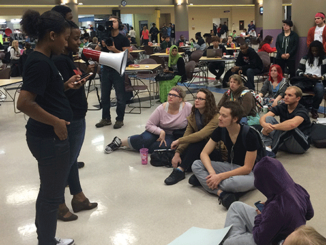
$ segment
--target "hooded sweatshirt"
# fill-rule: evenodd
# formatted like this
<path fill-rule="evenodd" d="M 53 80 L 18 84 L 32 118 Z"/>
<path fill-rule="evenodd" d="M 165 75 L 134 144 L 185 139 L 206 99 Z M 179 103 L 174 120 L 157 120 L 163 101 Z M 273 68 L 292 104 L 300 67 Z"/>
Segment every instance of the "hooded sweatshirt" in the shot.
<path fill-rule="evenodd" d="M 278 59 L 282 59 L 281 56 L 283 54 L 289 53 L 290 55 L 289 60 L 294 60 L 295 58 L 295 54 L 296 54 L 299 42 L 299 36 L 293 30 L 287 38 L 284 34 L 284 31 L 277 36 L 276 44 L 277 54 L 276 58 Z"/>
<path fill-rule="evenodd" d="M 248 49 L 247 54 L 243 54 L 241 51 L 239 54 L 236 61 L 236 66 L 240 66 L 243 73 L 246 73 L 247 69 L 251 68 L 254 69 L 256 68 L 262 71 L 263 69 L 263 63 L 260 57 L 257 53 L 253 48 L 248 47 Z"/>
<path fill-rule="evenodd" d="M 310 220 L 314 215 L 314 211 L 311 204 L 309 195 L 303 187 L 295 183 L 283 166 L 278 160 L 264 156 L 255 166 L 254 171 L 255 180 L 254 184 L 257 189 L 264 194 L 267 198 L 263 211 L 255 217 L 253 232 L 254 239 L 257 245 L 267 245 L 283 240 L 299 226 L 306 224 L 306 220 Z"/>

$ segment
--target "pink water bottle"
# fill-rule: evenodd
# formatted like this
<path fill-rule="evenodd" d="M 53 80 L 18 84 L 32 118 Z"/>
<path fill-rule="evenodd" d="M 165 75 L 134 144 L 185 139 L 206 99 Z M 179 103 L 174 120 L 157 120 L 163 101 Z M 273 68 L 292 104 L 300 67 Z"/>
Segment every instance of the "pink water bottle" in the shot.
<path fill-rule="evenodd" d="M 142 165 L 147 165 L 148 161 L 148 149 L 146 148 L 142 148 L 138 151 L 140 152 Z"/>

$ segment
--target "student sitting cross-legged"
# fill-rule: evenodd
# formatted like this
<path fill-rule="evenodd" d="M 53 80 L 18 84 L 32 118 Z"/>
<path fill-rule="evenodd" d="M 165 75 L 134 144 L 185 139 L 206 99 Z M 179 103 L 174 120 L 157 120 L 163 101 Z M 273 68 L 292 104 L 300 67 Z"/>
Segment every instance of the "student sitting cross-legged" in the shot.
<path fill-rule="evenodd" d="M 231 205 L 228 211 L 225 224 L 225 227 L 232 226 L 223 245 L 260 245 L 279 244 L 297 228 L 306 224 L 306 220 L 310 220 L 314 216 L 314 212 L 309 195 L 305 189 L 294 181 L 279 161 L 268 157 L 263 157 L 256 165 L 254 169 L 255 187 L 265 195 L 267 199 L 265 203 L 260 203 L 258 207 L 261 211 L 242 202 L 236 202 Z M 300 244 L 319 244 L 317 243 L 293 243 L 286 241 L 283 245 Z"/>
<path fill-rule="evenodd" d="M 130 148 L 138 151 L 142 148 L 148 148 L 150 154 L 156 149 L 169 149 L 172 143 L 175 139 L 173 135 L 173 131 L 187 128 L 187 117 L 190 115 L 192 106 L 189 102 L 184 102 L 185 93 L 180 86 L 175 86 L 170 91 L 168 95 L 168 102 L 164 103 L 157 107 L 150 117 L 146 125 L 146 129 L 141 135 L 134 135 L 122 140 L 118 137 L 115 137 L 111 143 L 106 146 L 105 151 L 108 154 L 118 149 L 122 146 Z"/>
<path fill-rule="evenodd" d="M 188 125 L 184 134 L 181 138 L 172 142 L 171 148 L 176 150 L 175 154 L 172 160 L 172 165 L 174 168 L 169 177 L 164 180 L 167 185 L 173 185 L 185 178 L 185 172 L 191 170 L 191 166 L 195 159 L 200 159 L 200 154 L 209 139 L 209 138 L 212 133 L 218 126 L 218 115 L 214 96 L 212 92 L 206 89 L 200 89 L 194 98 L 195 102 L 192 108 L 192 112 L 188 118 Z"/>
<path fill-rule="evenodd" d="M 304 153 L 309 147 L 308 136 L 311 124 L 308 112 L 299 102 L 302 96 L 302 92 L 301 89 L 295 86 L 289 86 L 285 92 L 284 103 L 271 108 L 271 110 L 260 118 L 260 123 L 263 128 L 262 131 L 262 138 L 267 150 L 267 155 L 271 157 L 275 157 L 275 155 L 279 149 L 292 153 Z M 280 119 L 280 124 L 274 117 L 279 115 Z"/>
<path fill-rule="evenodd" d="M 210 139 L 201 153 L 200 158 L 202 160 L 197 160 L 193 163 L 192 168 L 193 173 L 205 190 L 212 194 L 217 195 L 221 201 L 222 205 L 227 208 L 238 199 L 235 193 L 240 192 L 244 192 L 255 189 L 254 184 L 254 176 L 252 170 L 254 166 L 260 144 L 259 134 L 249 127 L 250 126 L 238 124 L 243 114 L 243 109 L 237 102 L 227 101 L 222 106 L 219 112 L 219 127 L 213 133 Z M 210 154 L 217 148 L 221 154 L 221 161 L 211 161 Z M 196 185 L 196 182 L 192 176 L 192 180 L 191 184 Z"/>

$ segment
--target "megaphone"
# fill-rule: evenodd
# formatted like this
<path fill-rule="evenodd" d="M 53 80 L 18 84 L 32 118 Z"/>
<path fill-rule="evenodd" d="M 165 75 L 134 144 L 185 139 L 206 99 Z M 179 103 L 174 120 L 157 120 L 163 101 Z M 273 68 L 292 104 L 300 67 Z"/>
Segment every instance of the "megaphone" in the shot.
<path fill-rule="evenodd" d="M 121 76 L 124 74 L 126 67 L 128 55 L 128 49 L 122 52 L 118 53 L 113 53 L 103 52 L 87 48 L 84 48 L 83 51 L 84 56 L 89 60 L 95 61 L 102 65 L 108 66 L 116 70 Z"/>

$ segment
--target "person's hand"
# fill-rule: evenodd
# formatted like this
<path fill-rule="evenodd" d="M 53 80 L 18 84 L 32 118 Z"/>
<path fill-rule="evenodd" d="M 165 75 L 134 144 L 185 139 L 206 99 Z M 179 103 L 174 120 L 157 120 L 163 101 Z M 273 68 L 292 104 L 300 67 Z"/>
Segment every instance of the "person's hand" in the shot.
<path fill-rule="evenodd" d="M 309 78 L 311 77 L 311 74 L 305 74 L 302 76 Z"/>
<path fill-rule="evenodd" d="M 92 65 L 88 65 L 86 72 L 86 73 L 93 72 L 94 74 L 94 70 L 95 66 L 93 63 Z"/>
<path fill-rule="evenodd" d="M 257 208 L 256 211 L 257 215 L 261 214 L 261 213 Z"/>
<path fill-rule="evenodd" d="M 262 134 L 266 136 L 267 136 L 275 129 L 272 127 L 273 125 L 269 123 L 266 123 L 262 125 L 263 127 Z"/>
<path fill-rule="evenodd" d="M 110 51 L 115 52 L 117 50 L 113 41 L 112 42 L 112 46 L 107 46 L 107 47 Z"/>
<path fill-rule="evenodd" d="M 73 76 L 65 83 L 69 89 L 78 89 L 85 84 L 87 80 L 92 74 L 89 74 L 88 76 L 82 79 L 79 78 L 81 78 L 80 75 L 75 75 Z"/>
<path fill-rule="evenodd" d="M 286 54 L 282 54 L 281 57 L 282 59 L 286 59 Z"/>
<path fill-rule="evenodd" d="M 159 146 L 160 148 L 163 142 L 167 148 L 167 144 L 165 140 L 165 136 L 166 134 L 164 130 L 161 130 L 159 137 L 157 140 L 158 141 L 160 141 L 160 144 Z"/>
<path fill-rule="evenodd" d="M 289 59 L 290 56 L 291 55 L 287 53 L 286 55 L 285 53 L 285 57 L 287 57 L 284 59 Z"/>
<path fill-rule="evenodd" d="M 206 177 L 206 182 L 208 187 L 213 190 L 213 189 L 217 189 L 218 186 L 221 181 L 223 180 L 222 175 L 223 174 L 211 174 Z"/>
<path fill-rule="evenodd" d="M 179 140 L 174 140 L 176 141 L 173 141 L 171 145 L 171 149 L 175 150 L 177 148 L 179 144 Z"/>
<path fill-rule="evenodd" d="M 57 135 L 60 140 L 64 140 L 67 139 L 68 135 L 67 126 L 68 124 L 69 126 L 70 122 L 68 122 L 62 119 L 58 119 L 54 124 L 53 126 L 55 134 Z"/>
<path fill-rule="evenodd" d="M 239 70 L 238 73 L 240 76 L 242 74 L 242 70 Z"/>
<path fill-rule="evenodd" d="M 173 168 L 177 168 L 180 163 L 181 165 L 182 159 L 181 161 L 180 155 L 179 153 L 175 153 L 174 157 L 172 159 L 172 164 Z"/>
<path fill-rule="evenodd" d="M 314 75 L 310 78 L 317 80 L 322 80 L 322 77 L 319 77 L 315 75 Z"/>
<path fill-rule="evenodd" d="M 231 68 L 231 72 L 236 73 L 240 68 L 237 66 L 235 66 Z"/>

